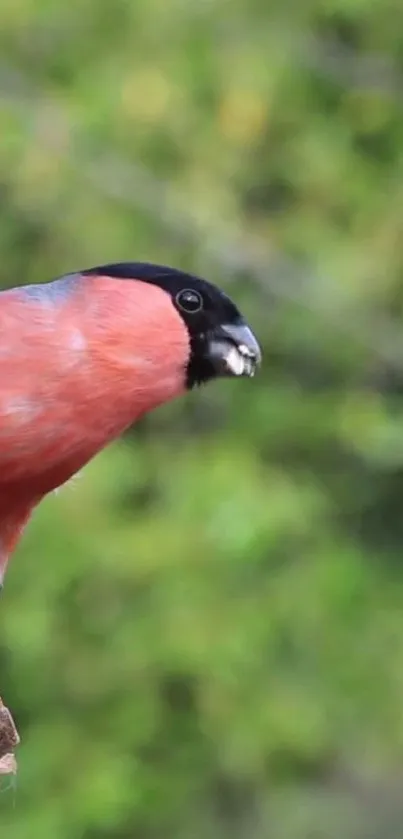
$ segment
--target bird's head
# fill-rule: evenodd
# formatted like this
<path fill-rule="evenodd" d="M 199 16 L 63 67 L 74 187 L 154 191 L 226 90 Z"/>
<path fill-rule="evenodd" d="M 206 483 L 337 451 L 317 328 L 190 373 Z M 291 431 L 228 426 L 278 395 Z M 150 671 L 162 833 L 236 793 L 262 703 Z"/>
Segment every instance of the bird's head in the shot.
<path fill-rule="evenodd" d="M 172 345 L 178 346 L 178 335 L 182 330 L 184 354 L 181 361 L 187 389 L 219 377 L 253 376 L 261 361 L 261 351 L 255 336 L 236 306 L 226 294 L 213 284 L 194 275 L 164 266 L 141 263 L 121 263 L 101 266 L 81 272 L 82 276 L 134 281 L 133 294 L 141 302 L 144 326 L 149 323 L 151 332 L 159 327 L 164 334 L 163 342 L 169 354 L 169 342 L 172 335 Z"/>

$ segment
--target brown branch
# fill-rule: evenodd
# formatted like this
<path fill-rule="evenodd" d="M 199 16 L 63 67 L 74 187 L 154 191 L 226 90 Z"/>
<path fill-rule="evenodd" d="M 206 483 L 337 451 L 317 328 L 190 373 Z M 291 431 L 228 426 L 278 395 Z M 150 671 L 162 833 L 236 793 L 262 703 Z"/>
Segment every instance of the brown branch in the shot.
<path fill-rule="evenodd" d="M 15 774 L 17 770 L 17 765 L 14 753 L 14 748 L 20 743 L 20 738 L 15 724 L 11 714 L 0 698 L 0 774 Z"/>

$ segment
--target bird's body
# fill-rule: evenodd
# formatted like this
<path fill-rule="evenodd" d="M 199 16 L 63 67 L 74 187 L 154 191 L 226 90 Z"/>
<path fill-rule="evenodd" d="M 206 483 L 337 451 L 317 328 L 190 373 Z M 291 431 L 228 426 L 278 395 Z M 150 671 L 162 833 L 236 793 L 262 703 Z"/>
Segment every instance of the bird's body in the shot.
<path fill-rule="evenodd" d="M 34 508 L 46 494 L 63 484 L 107 444 L 145 413 L 183 393 L 197 381 L 214 377 L 213 368 L 208 352 L 201 349 L 207 341 L 206 296 L 203 306 L 203 323 L 200 310 L 189 311 L 186 295 L 220 291 L 196 278 L 161 266 L 137 265 L 109 266 L 69 275 L 46 284 L 16 288 L 0 293 L 0 584 L 8 560 Z M 214 321 L 209 339 L 212 347 L 217 325 Z M 215 307 L 208 320 L 215 319 Z"/>

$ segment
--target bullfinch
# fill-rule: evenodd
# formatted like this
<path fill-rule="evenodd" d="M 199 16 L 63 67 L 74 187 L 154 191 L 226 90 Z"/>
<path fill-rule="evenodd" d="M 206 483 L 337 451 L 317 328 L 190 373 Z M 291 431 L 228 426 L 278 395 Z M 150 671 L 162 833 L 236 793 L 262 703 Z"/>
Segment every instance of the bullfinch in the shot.
<path fill-rule="evenodd" d="M 0 580 L 2 584 L 7 563 L 34 509 L 47 494 L 62 485 L 112 440 L 147 412 L 195 387 L 221 376 L 252 376 L 262 359 L 259 344 L 235 304 L 213 284 L 196 276 L 164 266 L 142 263 L 121 263 L 104 265 L 62 276 L 50 282 L 7 289 L 0 293 Z"/>

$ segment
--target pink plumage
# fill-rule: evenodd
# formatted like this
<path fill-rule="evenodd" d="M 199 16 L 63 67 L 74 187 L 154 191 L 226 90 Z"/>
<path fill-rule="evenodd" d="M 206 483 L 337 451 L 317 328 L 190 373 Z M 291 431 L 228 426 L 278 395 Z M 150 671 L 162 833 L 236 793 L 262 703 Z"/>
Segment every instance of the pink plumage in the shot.
<path fill-rule="evenodd" d="M 1 535 L 0 573 L 33 507 L 46 493 L 62 484 L 77 471 L 97 452 L 145 412 L 178 395 L 184 390 L 184 370 L 188 354 L 189 341 L 185 328 L 165 293 L 155 286 L 109 279 L 91 277 L 77 287 L 67 299 L 32 298 L 20 289 L 2 294 L 0 310 L 0 500 Z"/>

